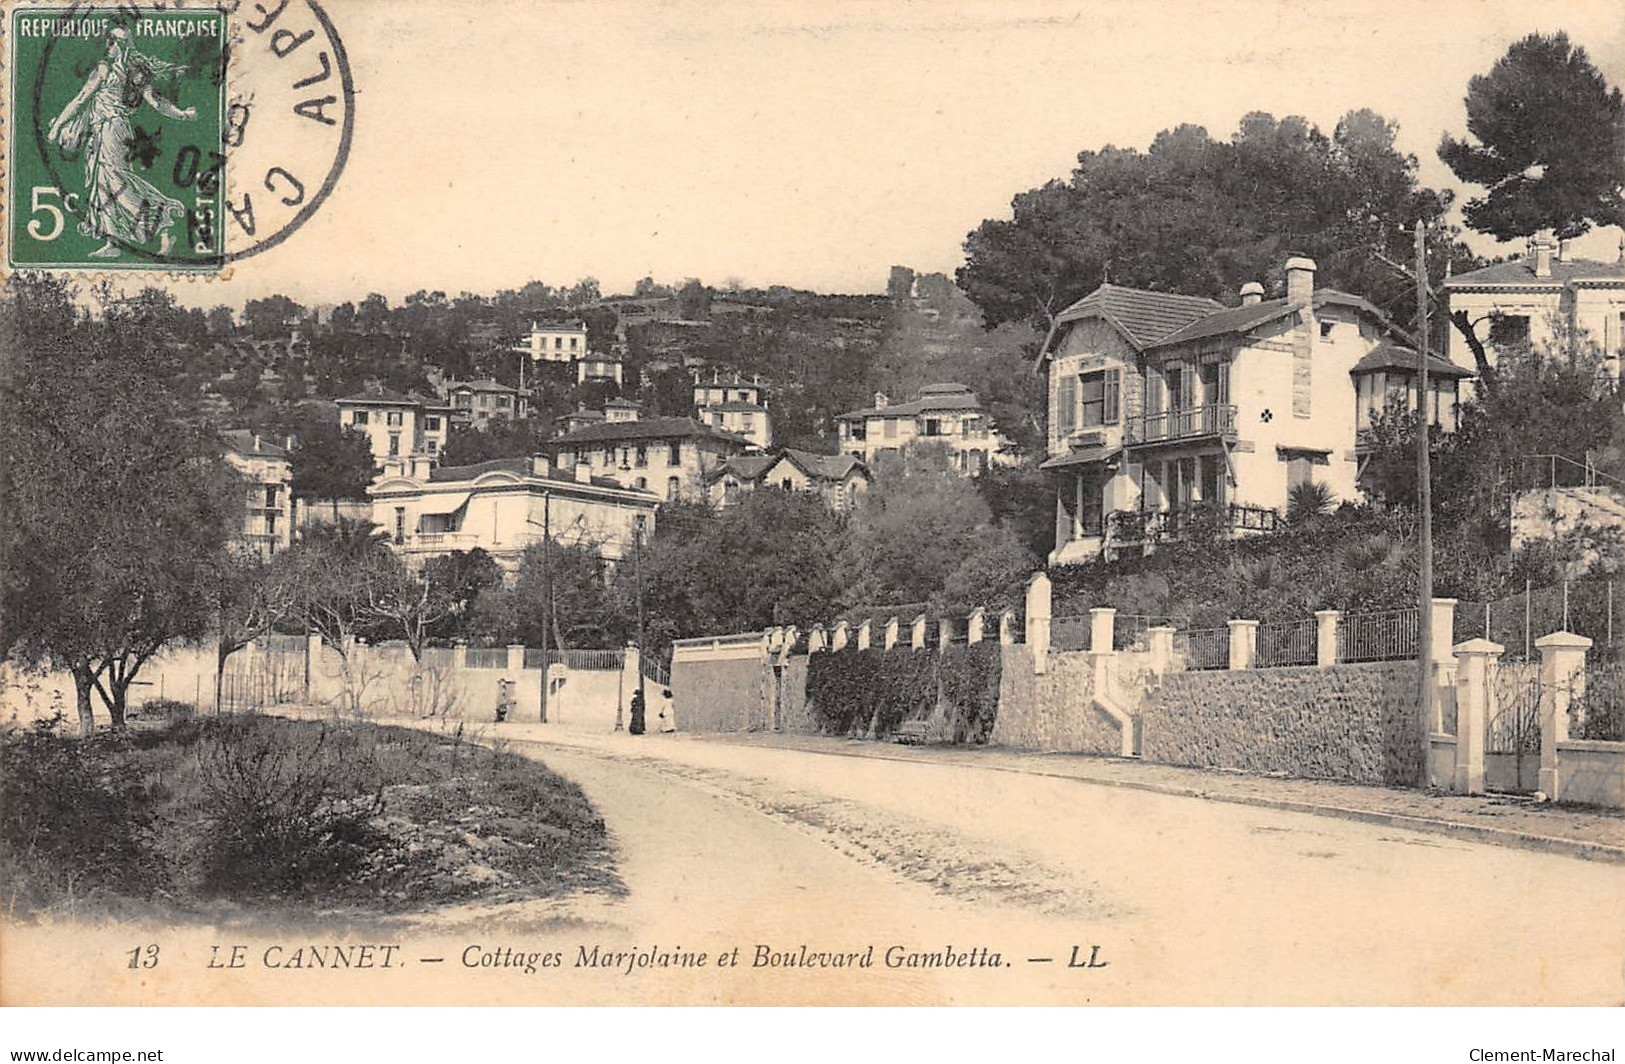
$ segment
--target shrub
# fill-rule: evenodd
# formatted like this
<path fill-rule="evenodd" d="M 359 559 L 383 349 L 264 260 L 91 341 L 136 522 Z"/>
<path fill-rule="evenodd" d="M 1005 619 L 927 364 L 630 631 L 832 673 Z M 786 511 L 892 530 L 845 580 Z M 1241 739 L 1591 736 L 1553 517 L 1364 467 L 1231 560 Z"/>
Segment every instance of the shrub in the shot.
<path fill-rule="evenodd" d="M 345 761 L 358 754 L 353 733 L 323 725 L 315 729 L 263 726 L 250 719 L 228 720 L 197 746 L 201 790 L 209 804 L 200 865 L 204 893 L 266 892 L 283 893 L 314 889 L 340 880 L 360 863 L 369 847 L 369 821 L 383 810 L 381 780 L 349 780 L 359 786 L 347 786 Z M 362 766 L 372 763 L 373 757 L 355 757 Z"/>
<path fill-rule="evenodd" d="M 984 642 L 973 645 L 952 644 L 942 652 L 938 666 L 940 697 L 951 724 L 954 743 L 985 744 L 991 735 L 996 721 L 1002 675 L 1002 653 L 999 644 Z"/>
<path fill-rule="evenodd" d="M 997 710 L 1002 660 L 998 644 L 984 643 L 973 646 L 954 644 L 943 650 L 896 647 L 888 651 L 846 649 L 811 655 L 808 660 L 807 699 L 815 719 L 826 734 L 847 736 L 872 731 L 875 738 L 888 738 L 902 722 L 929 719 L 940 705 L 950 720 L 954 742 L 984 743 L 991 733 Z"/>
<path fill-rule="evenodd" d="M 0 738 L 0 900 L 7 914 L 23 914 L 58 906 L 70 909 L 111 896 L 147 896 L 158 883 L 159 868 L 144 843 L 148 820 L 139 786 L 118 763 L 128 744 L 118 733 L 100 733 L 84 739 L 61 735 L 59 716 L 26 730 L 7 730 Z"/>

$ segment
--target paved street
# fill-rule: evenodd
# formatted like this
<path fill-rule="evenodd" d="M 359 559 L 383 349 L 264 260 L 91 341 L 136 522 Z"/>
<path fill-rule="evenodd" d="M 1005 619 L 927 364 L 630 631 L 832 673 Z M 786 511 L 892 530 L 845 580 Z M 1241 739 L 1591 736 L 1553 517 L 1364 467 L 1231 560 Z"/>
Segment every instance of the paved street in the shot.
<path fill-rule="evenodd" d="M 508 1003 L 1157 1003 L 1618 1004 L 1625 1001 L 1625 867 L 1332 818 L 950 763 L 881 760 L 668 735 L 629 737 L 511 723 L 485 733 L 577 780 L 607 819 L 627 894 L 469 906 L 361 926 L 318 921 L 292 929 L 265 928 L 223 909 L 217 927 L 50 926 L 10 930 L 0 978 L 22 970 L 76 973 L 39 989 L 41 1000 L 69 1002 Z M 268 946 L 341 941 L 399 942 L 401 967 L 369 972 L 267 970 L 253 962 Z M 704 968 L 638 968 L 637 950 L 707 952 Z M 166 965 L 137 977 L 123 969 L 131 942 L 162 941 Z M 244 970 L 207 971 L 211 945 L 242 943 L 251 962 Z M 792 967 L 807 952 L 871 960 L 868 967 Z M 631 966 L 579 967 L 592 947 L 633 953 Z M 922 954 L 947 954 L 970 967 L 912 967 Z M 716 967 L 716 956 L 737 947 L 738 967 Z M 780 963 L 753 967 L 762 946 Z"/>
<path fill-rule="evenodd" d="M 525 748 L 581 782 L 617 835 L 630 894 L 621 916 L 644 933 L 700 935 L 831 948 L 898 942 L 925 948 L 987 946 L 1015 964 L 1008 970 L 939 973 L 907 982 L 881 972 L 864 981 L 809 978 L 843 1000 L 988 1000 L 1259 1003 L 1619 1003 L 1625 1000 L 1625 868 L 1328 818 L 950 764 L 902 763 L 742 746 L 674 736 L 553 735 Z M 1098 946 L 1107 968 L 1066 968 L 1074 946 Z M 761 975 L 746 996 L 765 1001 L 794 977 Z M 540 725 L 520 725 L 505 734 L 514 739 L 544 734 Z"/>

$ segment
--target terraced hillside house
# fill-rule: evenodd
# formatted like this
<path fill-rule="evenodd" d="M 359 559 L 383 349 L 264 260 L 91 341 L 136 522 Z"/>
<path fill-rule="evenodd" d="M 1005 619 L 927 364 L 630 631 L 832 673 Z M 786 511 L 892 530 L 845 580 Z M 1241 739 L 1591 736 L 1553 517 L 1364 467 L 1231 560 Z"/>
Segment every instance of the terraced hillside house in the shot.
<path fill-rule="evenodd" d="M 847 510 L 871 484 L 871 473 L 861 460 L 849 454 L 822 455 L 786 447 L 772 454 L 746 454 L 728 458 L 707 475 L 708 496 L 713 505 L 724 506 L 738 500 L 744 493 L 763 488 L 800 492 L 817 492 L 835 511 Z"/>
<path fill-rule="evenodd" d="M 446 399 L 452 410 L 455 423 L 483 426 L 493 421 L 511 421 L 528 417 L 529 390 L 521 391 L 491 379 L 460 382 L 448 382 L 444 389 Z"/>
<path fill-rule="evenodd" d="M 529 332 L 514 350 L 529 354 L 532 361 L 570 363 L 585 358 L 588 348 L 588 330 L 583 322 L 574 320 L 565 322 L 532 322 Z"/>
<path fill-rule="evenodd" d="M 1006 461 L 1007 442 L 999 433 L 976 393 L 966 386 L 952 382 L 926 386 L 915 399 L 893 404 L 884 393 L 875 393 L 873 407 L 847 412 L 837 418 L 840 450 L 859 459 L 872 469 L 889 456 L 900 456 L 917 445 L 928 444 L 945 448 L 950 468 L 965 475 L 976 475 L 986 470 L 991 463 Z"/>
<path fill-rule="evenodd" d="M 1618 381 L 1625 352 L 1625 240 L 1621 241 L 1619 258 L 1613 262 L 1565 258 L 1557 241 L 1540 237 L 1530 242 L 1526 256 L 1448 278 L 1443 285 L 1448 313 L 1464 312 L 1492 365 L 1509 352 L 1528 347 L 1542 348 L 1555 343 L 1562 349 L 1571 339 L 1588 341 L 1600 346 L 1608 375 Z M 1446 342 L 1456 361 L 1472 361 L 1465 339 L 1450 328 Z"/>
<path fill-rule="evenodd" d="M 1315 262 L 1294 257 L 1285 264 L 1285 294 L 1267 301 L 1258 282 L 1242 286 L 1239 306 L 1227 307 L 1209 298 L 1103 285 L 1061 313 L 1040 350 L 1037 369 L 1048 376 L 1047 458 L 1041 466 L 1053 475 L 1057 502 L 1054 565 L 1148 549 L 1158 540 L 1179 536 L 1197 520 L 1215 522 L 1229 535 L 1272 531 L 1283 517 L 1292 488 L 1305 482 L 1324 483 L 1338 500 L 1357 498 L 1362 428 L 1392 401 L 1418 405 L 1416 355 L 1409 336 L 1360 296 L 1314 286 Z M 1453 429 L 1458 384 L 1467 372 L 1436 358 L 1431 367 L 1429 417 Z"/>
<path fill-rule="evenodd" d="M 337 400 L 341 426 L 362 431 L 368 436 L 374 458 L 381 464 L 390 459 L 423 454 L 433 459 L 444 449 L 455 409 L 445 401 L 412 393 L 404 394 L 380 390 L 360 393 Z"/>
<path fill-rule="evenodd" d="M 624 487 L 652 492 L 663 500 L 699 500 L 707 497 L 707 475 L 730 457 L 745 453 L 750 445 L 745 439 L 688 417 L 641 418 L 634 409 L 630 418 L 589 425 L 548 441 L 551 456 L 560 471 L 583 467 L 592 475 L 614 481 Z"/>
<path fill-rule="evenodd" d="M 755 447 L 764 450 L 772 446 L 772 425 L 763 390 L 758 380 L 745 381 L 736 373 L 729 379 L 714 371 L 709 382 L 704 381 L 697 371 L 694 376 L 694 403 L 698 419 L 722 430 L 745 438 Z"/>
<path fill-rule="evenodd" d="M 292 476 L 289 452 L 285 446 L 250 430 L 227 430 L 220 433 L 226 462 L 241 475 L 246 505 L 241 529 L 236 538 L 240 545 L 265 559 L 290 546 L 293 526 Z"/>
<path fill-rule="evenodd" d="M 640 526 L 645 540 L 652 534 L 659 501 L 652 493 L 623 487 L 610 478 L 591 476 L 585 466 L 559 472 L 545 457 L 499 459 L 469 466 L 433 467 L 421 456 L 392 463 L 369 489 L 373 521 L 388 534 L 391 547 L 413 568 L 434 557 L 481 547 L 506 571 L 515 572 L 526 548 L 540 542 L 549 528 L 556 543 L 593 545 L 607 561 L 616 562 L 632 553 Z"/>

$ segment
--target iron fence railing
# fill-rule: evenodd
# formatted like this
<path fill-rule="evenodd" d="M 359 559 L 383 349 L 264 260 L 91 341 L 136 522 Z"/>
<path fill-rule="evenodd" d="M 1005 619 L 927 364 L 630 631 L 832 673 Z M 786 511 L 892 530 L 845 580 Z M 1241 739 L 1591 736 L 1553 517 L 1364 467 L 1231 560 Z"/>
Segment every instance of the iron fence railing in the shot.
<path fill-rule="evenodd" d="M 490 648 L 476 647 L 470 647 L 466 649 L 465 666 L 469 668 L 507 668 L 508 654 L 506 647 L 494 647 Z"/>
<path fill-rule="evenodd" d="M 1271 532 L 1282 526 L 1279 512 L 1269 508 L 1245 504 L 1218 505 L 1198 502 L 1160 511 L 1114 511 L 1106 516 L 1105 531 L 1109 538 L 1116 543 L 1134 543 L 1166 538 L 1177 538 L 1199 529 L 1210 529 L 1220 532 L 1254 531 Z"/>
<path fill-rule="evenodd" d="M 1182 630 L 1176 632 L 1174 643 L 1175 654 L 1184 659 L 1187 670 L 1208 670 L 1227 669 L 1229 665 L 1230 634 L 1229 628 L 1217 628 Z"/>
<path fill-rule="evenodd" d="M 1419 610 L 1415 608 L 1397 610 L 1349 614 L 1341 617 L 1338 628 L 1338 661 L 1348 663 L 1396 660 L 1417 656 L 1419 641 Z"/>
<path fill-rule="evenodd" d="M 1089 650 L 1091 639 L 1091 617 L 1088 613 L 1080 615 L 1062 616 L 1053 617 L 1051 621 L 1051 648 L 1060 651 Z"/>
<path fill-rule="evenodd" d="M 547 660 L 553 664 L 562 664 L 568 669 L 580 671 L 596 670 L 613 671 L 623 668 L 625 651 L 620 649 L 552 649 L 547 652 Z M 524 669 L 542 669 L 543 658 L 541 649 L 527 647 L 524 654 Z"/>
<path fill-rule="evenodd" d="M 1318 661 L 1317 623 L 1313 618 L 1295 621 L 1260 624 L 1258 628 L 1255 655 L 1258 667 L 1313 665 Z"/>

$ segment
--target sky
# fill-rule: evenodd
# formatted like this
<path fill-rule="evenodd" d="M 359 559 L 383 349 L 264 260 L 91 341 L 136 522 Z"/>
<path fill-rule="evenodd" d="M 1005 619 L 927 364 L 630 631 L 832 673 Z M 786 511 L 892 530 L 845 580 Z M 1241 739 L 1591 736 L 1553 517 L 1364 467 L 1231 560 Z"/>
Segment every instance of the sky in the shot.
<path fill-rule="evenodd" d="M 232 305 L 278 291 L 313 305 L 424 290 L 492 292 L 536 279 L 559 285 L 594 275 L 606 291 L 628 291 L 638 277 L 791 285 L 832 292 L 882 291 L 890 264 L 951 273 L 962 261 L 963 237 L 985 217 L 1008 217 L 1013 194 L 1069 173 L 1079 151 L 1109 144 L 1145 148 L 1158 131 L 1188 121 L 1226 138 L 1247 111 L 1302 115 L 1329 132 L 1344 112 L 1366 106 L 1398 122 L 1400 148 L 1419 157 L 1422 182 L 1464 192 L 1435 154 L 1442 133 L 1465 134 L 1465 85 L 1527 32 L 1567 29 L 1614 85 L 1625 85 L 1625 20 L 1618 0 L 1340 0 L 1336 3 L 1265 0 L 1006 2 L 516 2 L 512 0 L 327 0 L 324 4 L 348 51 L 358 92 L 353 153 L 332 195 L 312 219 L 278 248 L 236 264 L 229 279 L 176 284 L 183 303 Z M 1583 238 L 1575 252 L 1613 259 L 1618 229 Z M 1482 239 L 1482 252 L 1520 250 Z"/>

